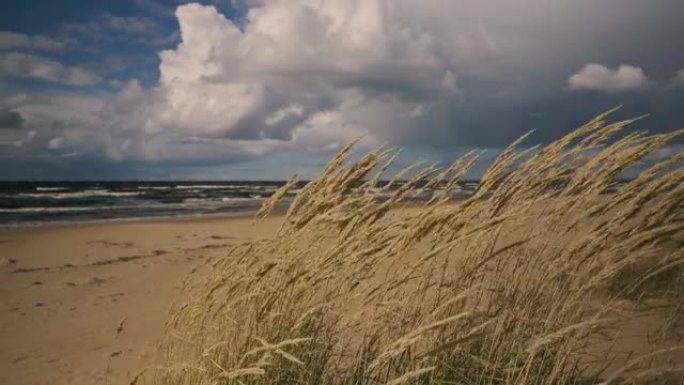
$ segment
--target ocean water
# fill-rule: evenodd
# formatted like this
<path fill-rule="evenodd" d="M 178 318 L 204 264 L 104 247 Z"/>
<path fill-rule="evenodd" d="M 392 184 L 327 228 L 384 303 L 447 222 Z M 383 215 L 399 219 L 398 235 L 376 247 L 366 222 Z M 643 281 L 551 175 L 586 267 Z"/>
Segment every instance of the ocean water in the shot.
<path fill-rule="evenodd" d="M 211 182 L 0 182 L 0 228 L 30 227 L 85 222 L 118 221 L 183 217 L 193 217 L 246 215 L 255 213 L 264 199 L 285 183 L 281 181 L 263 182 L 245 181 Z M 478 184 L 471 182 L 463 182 L 456 193 L 466 193 L 473 190 Z M 299 188 L 303 187 L 303 182 L 281 203 L 281 209 L 287 206 Z M 418 196 L 411 199 L 421 200 L 425 198 Z"/>
<path fill-rule="evenodd" d="M 251 182 L 238 181 L 234 182 L 49 182 L 0 182 L 0 227 L 21 227 L 78 222 L 107 221 L 180 217 L 196 217 L 218 215 L 237 215 L 255 212 L 264 198 L 269 196 L 285 182 Z"/>

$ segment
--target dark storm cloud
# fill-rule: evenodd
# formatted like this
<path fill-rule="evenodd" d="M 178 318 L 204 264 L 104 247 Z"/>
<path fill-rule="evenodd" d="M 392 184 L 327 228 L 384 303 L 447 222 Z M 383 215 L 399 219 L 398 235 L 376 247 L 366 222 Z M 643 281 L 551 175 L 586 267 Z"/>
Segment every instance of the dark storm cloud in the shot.
<path fill-rule="evenodd" d="M 0 110 L 0 129 L 21 129 L 24 125 L 24 120 L 21 114 L 18 112 L 10 110 Z"/>
<path fill-rule="evenodd" d="M 590 120 L 595 116 L 616 107 L 621 108 L 612 115 L 613 119 L 627 119 L 649 114 L 647 118 L 632 125 L 632 129 L 648 130 L 653 133 L 664 133 L 681 127 L 684 120 L 684 113 L 682 109 L 682 96 L 675 92 L 656 90 L 637 94 L 607 95 L 590 92 L 566 92 L 532 98 L 518 103 L 509 99 L 497 100 L 479 99 L 452 105 L 447 116 L 451 126 L 438 131 L 430 138 L 421 138 L 419 132 L 408 132 L 401 142 L 406 145 L 416 142 L 426 142 L 434 146 L 457 143 L 481 147 L 503 147 L 527 132 L 534 129 L 534 134 L 528 139 L 528 143 L 548 143 L 571 131 Z"/>

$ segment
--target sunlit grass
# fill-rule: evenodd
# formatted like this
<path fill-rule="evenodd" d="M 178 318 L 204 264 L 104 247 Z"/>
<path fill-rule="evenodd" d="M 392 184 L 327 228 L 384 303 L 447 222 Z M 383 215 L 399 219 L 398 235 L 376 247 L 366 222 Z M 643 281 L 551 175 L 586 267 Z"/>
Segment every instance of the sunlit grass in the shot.
<path fill-rule="evenodd" d="M 192 300 L 176 306 L 171 313 L 165 347 L 170 365 L 162 370 L 150 370 L 135 381 L 170 384 L 577 384 L 684 380 L 677 362 L 667 360 L 684 353 L 665 336 L 665 344 L 633 347 L 624 360 L 620 337 L 625 319 L 638 319 L 648 298 L 659 298 L 657 330 L 680 331 L 684 288 L 682 247 L 683 232 L 684 173 L 681 153 L 652 167 L 610 194 L 604 192 L 621 173 L 680 134 L 647 135 L 643 133 L 622 134 L 631 121 L 607 123 L 605 113 L 558 141 L 532 151 L 517 151 L 520 140 L 502 152 L 485 174 L 474 196 L 454 202 L 449 194 L 476 161 L 477 153 L 466 154 L 447 169 L 406 170 L 394 178 L 415 175 L 396 190 L 380 182 L 394 158 L 394 151 L 377 150 L 347 165 L 353 143 L 341 150 L 292 202 L 276 238 L 250 242 L 226 250 L 225 256 L 215 260 L 207 277 L 186 284 Z M 433 193 L 428 203 L 397 210 L 403 199 L 419 190 Z M 258 215 L 267 215 L 294 181 L 266 201 Z M 597 349 L 608 342 L 612 349 Z M 377 199 L 388 192 L 390 199 Z"/>

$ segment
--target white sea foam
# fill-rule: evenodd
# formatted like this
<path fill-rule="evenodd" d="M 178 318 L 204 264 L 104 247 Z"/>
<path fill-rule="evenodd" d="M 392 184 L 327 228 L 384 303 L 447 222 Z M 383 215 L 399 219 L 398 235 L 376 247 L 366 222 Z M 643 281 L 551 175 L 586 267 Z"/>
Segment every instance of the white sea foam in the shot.
<path fill-rule="evenodd" d="M 36 191 L 40 192 L 61 191 L 65 191 L 70 189 L 66 187 L 38 187 L 37 186 Z"/>
<path fill-rule="evenodd" d="M 184 190 L 194 190 L 213 189 L 228 189 L 232 187 L 233 186 L 221 185 L 178 185 L 174 187 L 175 189 Z"/>
<path fill-rule="evenodd" d="M 169 190 L 173 187 L 169 186 L 140 186 L 139 185 L 138 190 L 156 190 L 160 191 Z"/>
<path fill-rule="evenodd" d="M 93 189 L 89 190 L 85 190 L 80 192 L 50 193 L 22 193 L 17 195 L 20 197 L 46 198 L 57 199 L 84 198 L 89 197 L 123 197 L 140 195 L 140 192 L 114 192 L 103 189 Z"/>
<path fill-rule="evenodd" d="M 233 198 L 229 197 L 220 198 L 222 202 L 227 202 L 254 201 L 261 199 L 262 198 L 256 197 L 251 197 L 247 198 L 245 197 Z"/>

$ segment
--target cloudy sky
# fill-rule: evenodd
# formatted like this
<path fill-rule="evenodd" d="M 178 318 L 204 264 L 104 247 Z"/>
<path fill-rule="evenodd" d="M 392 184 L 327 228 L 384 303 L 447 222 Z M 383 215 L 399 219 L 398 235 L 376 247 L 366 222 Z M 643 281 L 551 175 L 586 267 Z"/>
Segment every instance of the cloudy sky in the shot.
<path fill-rule="evenodd" d="M 309 177 L 342 143 L 363 134 L 365 148 L 387 143 L 405 148 L 405 160 L 447 161 L 472 148 L 486 149 L 489 156 L 524 132 L 536 128 L 529 144 L 548 142 L 612 106 L 623 105 L 618 117 L 652 114 L 637 127 L 659 133 L 684 126 L 684 2 L 680 0 L 510 0 L 207 0 L 191 3 L 175 0 L 133 0 L 111 1 L 79 0 L 4 0 L 0 20 L 0 180 L 100 179 L 283 179 L 295 172 Z M 679 150 L 683 146 L 676 143 L 662 153 Z"/>

